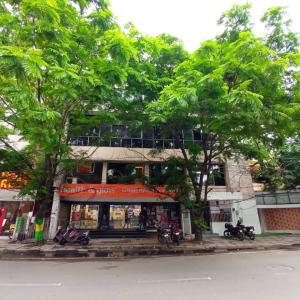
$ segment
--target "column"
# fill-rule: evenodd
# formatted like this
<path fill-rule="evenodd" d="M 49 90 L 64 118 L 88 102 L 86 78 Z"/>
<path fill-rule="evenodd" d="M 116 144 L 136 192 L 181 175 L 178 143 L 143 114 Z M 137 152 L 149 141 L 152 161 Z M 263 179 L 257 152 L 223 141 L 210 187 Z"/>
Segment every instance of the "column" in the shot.
<path fill-rule="evenodd" d="M 103 162 L 102 165 L 102 175 L 101 179 L 102 177 L 101 182 L 102 184 L 106 184 L 107 182 L 107 170 L 108 164 L 107 162 Z"/>
<path fill-rule="evenodd" d="M 53 239 L 55 236 L 57 230 L 58 220 L 59 215 L 60 201 L 59 188 L 55 186 L 51 213 L 50 219 L 50 223 L 48 237 L 49 239 Z"/>
<path fill-rule="evenodd" d="M 150 175 L 150 171 L 149 164 L 145 164 L 144 172 L 144 176 L 148 178 L 149 180 Z"/>

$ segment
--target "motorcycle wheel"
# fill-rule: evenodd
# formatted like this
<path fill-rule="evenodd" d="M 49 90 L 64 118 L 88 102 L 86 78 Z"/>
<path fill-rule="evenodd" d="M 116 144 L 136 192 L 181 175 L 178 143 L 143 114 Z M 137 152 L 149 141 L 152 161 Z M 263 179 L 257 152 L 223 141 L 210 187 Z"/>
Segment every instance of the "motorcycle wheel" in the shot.
<path fill-rule="evenodd" d="M 66 241 L 63 237 L 59 242 L 60 245 L 65 245 L 66 243 Z"/>
<path fill-rule="evenodd" d="M 84 239 L 86 240 L 82 240 L 80 243 L 80 244 L 85 246 L 89 244 L 89 239 Z"/>
<path fill-rule="evenodd" d="M 242 233 L 238 233 L 238 239 L 241 241 L 245 240 L 244 239 L 244 234 Z"/>
<path fill-rule="evenodd" d="M 165 239 L 159 234 L 158 236 L 158 240 L 160 244 L 164 244 L 165 243 Z"/>
<path fill-rule="evenodd" d="M 231 234 L 229 230 L 225 230 L 223 234 L 224 237 L 226 238 L 230 238 L 231 236 Z"/>
<path fill-rule="evenodd" d="M 255 234 L 254 233 L 250 233 L 249 235 L 249 239 L 252 240 L 256 239 L 255 238 Z"/>

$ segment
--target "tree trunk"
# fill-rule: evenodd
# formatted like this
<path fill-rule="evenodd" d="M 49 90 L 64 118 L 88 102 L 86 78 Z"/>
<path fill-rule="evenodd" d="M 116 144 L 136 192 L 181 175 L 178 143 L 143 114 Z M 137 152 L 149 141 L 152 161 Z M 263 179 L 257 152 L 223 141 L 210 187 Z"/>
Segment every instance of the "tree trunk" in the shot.
<path fill-rule="evenodd" d="M 191 221 L 192 229 L 192 233 L 195 234 L 195 240 L 198 241 L 202 241 L 203 239 L 203 232 L 201 228 L 197 224 L 197 220 L 199 219 L 198 214 L 193 211 L 191 211 Z"/>

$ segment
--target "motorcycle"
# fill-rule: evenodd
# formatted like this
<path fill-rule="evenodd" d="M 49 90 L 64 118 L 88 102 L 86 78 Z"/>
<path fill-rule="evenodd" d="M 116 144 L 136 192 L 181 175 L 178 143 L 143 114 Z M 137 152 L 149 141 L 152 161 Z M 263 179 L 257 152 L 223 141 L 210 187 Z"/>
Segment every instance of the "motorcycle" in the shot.
<path fill-rule="evenodd" d="M 247 236 L 250 240 L 254 240 L 255 238 L 254 227 L 252 226 L 246 226 L 242 224 L 242 220 L 240 218 L 237 223 L 237 228 L 238 226 L 241 230 L 242 229 L 244 236 Z"/>
<path fill-rule="evenodd" d="M 90 238 L 89 235 L 89 231 L 82 232 L 77 230 L 77 229 L 70 227 L 72 228 L 67 229 L 64 233 L 63 232 L 60 241 L 59 239 L 59 243 L 60 245 L 64 245 L 67 243 L 79 243 L 82 245 L 88 245 L 89 243 Z"/>
<path fill-rule="evenodd" d="M 172 224 L 174 225 L 171 225 L 171 229 L 170 233 L 171 235 L 171 239 L 173 242 L 174 243 L 178 244 L 176 245 L 179 246 L 180 235 L 180 231 L 178 226 L 176 224 Z"/>
<path fill-rule="evenodd" d="M 235 227 L 230 223 L 225 223 L 225 226 L 226 230 L 224 232 L 224 237 L 226 238 L 230 238 L 235 237 L 242 241 L 243 239 L 244 241 L 244 235 L 243 230 L 239 227 Z"/>
<path fill-rule="evenodd" d="M 53 240 L 55 243 L 59 242 L 62 238 L 65 232 L 65 230 L 63 230 L 61 226 L 58 226 L 58 227 L 55 237 L 54 236 Z"/>
<path fill-rule="evenodd" d="M 164 229 L 158 228 L 158 241 L 162 244 L 166 244 L 168 247 L 171 242 L 171 230 L 169 229 Z"/>

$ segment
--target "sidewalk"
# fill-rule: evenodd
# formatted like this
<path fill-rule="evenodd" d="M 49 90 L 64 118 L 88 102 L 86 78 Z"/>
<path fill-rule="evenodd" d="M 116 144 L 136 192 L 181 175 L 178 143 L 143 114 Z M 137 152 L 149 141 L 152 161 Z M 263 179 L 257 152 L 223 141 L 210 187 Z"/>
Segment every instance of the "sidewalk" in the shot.
<path fill-rule="evenodd" d="M 33 242 L 25 243 L 18 242 L 14 243 L 9 242 L 8 238 L 1 237 L 0 242 L 0 259 L 32 259 L 87 258 L 118 258 L 133 257 L 152 256 L 175 255 L 193 255 L 221 253 L 233 251 L 253 251 L 277 249 L 300 249 L 300 234 L 279 236 L 257 237 L 254 241 L 246 240 L 242 241 L 234 240 L 227 240 L 221 237 L 208 238 L 202 242 L 183 242 L 178 246 L 172 245 L 168 247 L 165 245 L 160 245 L 155 238 L 131 239 L 93 239 L 88 246 L 82 246 L 77 244 L 61 246 L 48 241 L 45 245 L 37 246 Z"/>

